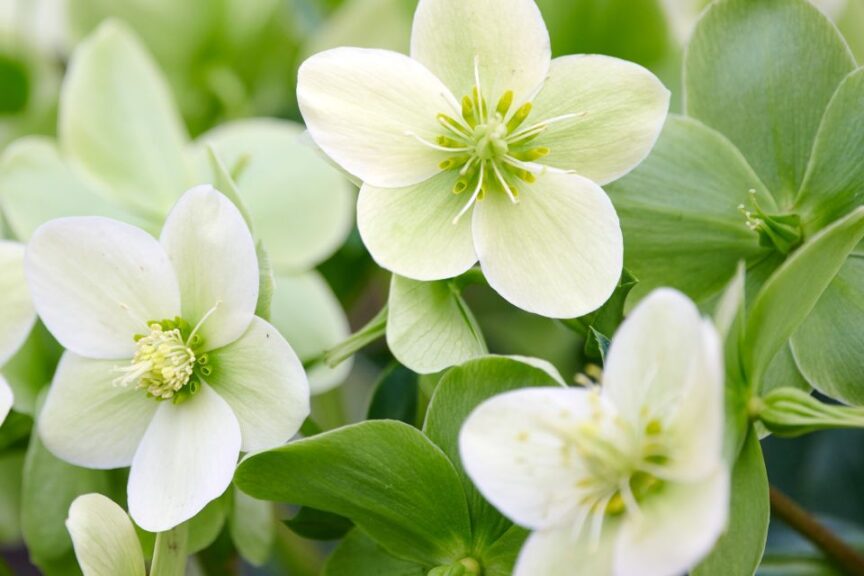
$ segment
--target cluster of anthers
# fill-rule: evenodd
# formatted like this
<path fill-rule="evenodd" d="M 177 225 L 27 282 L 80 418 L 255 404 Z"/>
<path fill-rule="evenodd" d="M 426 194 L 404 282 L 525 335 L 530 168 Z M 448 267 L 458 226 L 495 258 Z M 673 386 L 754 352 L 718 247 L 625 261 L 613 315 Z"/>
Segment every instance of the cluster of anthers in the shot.
<path fill-rule="evenodd" d="M 442 171 L 458 171 L 458 178 L 452 188 L 453 194 L 461 194 L 470 190 L 470 198 L 453 220 L 454 225 L 479 200 L 492 190 L 503 192 L 514 204 L 519 202 L 520 185 L 534 183 L 538 175 L 551 170 L 563 172 L 535 162 L 551 153 L 548 147 L 534 145 L 534 140 L 554 123 L 582 116 L 584 113 L 566 114 L 523 127 L 532 109 L 531 98 L 514 110 L 514 93 L 511 89 L 504 92 L 494 109 L 490 108 L 482 92 L 479 71 L 479 59 L 475 57 L 474 66 L 475 84 L 471 94 L 463 97 L 460 105 L 451 98 L 446 98 L 455 114 L 438 113 L 437 121 L 446 131 L 432 142 L 412 132 L 406 133 L 430 148 L 452 154 L 438 165 Z"/>

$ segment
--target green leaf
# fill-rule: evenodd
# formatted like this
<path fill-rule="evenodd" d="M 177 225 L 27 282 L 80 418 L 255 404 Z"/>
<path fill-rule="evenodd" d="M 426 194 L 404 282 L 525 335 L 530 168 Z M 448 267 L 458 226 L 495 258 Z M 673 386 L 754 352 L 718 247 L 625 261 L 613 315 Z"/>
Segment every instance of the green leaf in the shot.
<path fill-rule="evenodd" d="M 305 538 L 316 540 L 337 540 L 346 535 L 354 526 L 352 521 L 340 515 L 304 506 L 299 510 L 295 516 L 283 522 L 297 534 Z"/>
<path fill-rule="evenodd" d="M 241 556 L 250 563 L 256 566 L 263 566 L 270 557 L 275 537 L 275 523 L 272 503 L 254 499 L 234 487 L 232 489 L 231 510 L 229 517 L 229 529 L 232 540 Z"/>
<path fill-rule="evenodd" d="M 746 219 L 738 207 L 752 202 L 749 190 L 755 190 L 758 202 L 765 208 L 773 207 L 771 196 L 741 154 L 724 136 L 693 119 L 674 115 L 669 118 L 650 156 L 630 174 L 606 188 L 620 217 L 625 240 L 625 267 L 640 281 L 633 290 L 631 300 L 637 300 L 658 287 L 667 286 L 677 288 L 696 301 L 702 301 L 720 291 L 734 274 L 739 261 L 755 261 L 767 252 L 759 243 L 758 235 L 747 228 Z"/>
<path fill-rule="evenodd" d="M 708 9 L 694 31 L 685 57 L 684 74 L 686 112 L 726 135 L 741 151 L 783 208 L 790 206 L 801 184 L 819 124 L 830 99 L 841 80 L 855 68 L 855 61 L 843 39 L 828 18 L 806 0 L 719 0 Z"/>
<path fill-rule="evenodd" d="M 443 450 L 459 471 L 465 491 L 473 524 L 474 548 L 480 551 L 490 546 L 513 525 L 483 498 L 463 471 L 458 446 L 458 437 L 462 424 L 474 408 L 487 399 L 504 392 L 521 388 L 545 386 L 559 387 L 564 384 L 552 375 L 555 369 L 535 359 L 522 359 L 503 357 L 484 357 L 467 362 L 446 372 L 436 388 L 428 408 L 423 432 Z"/>
<path fill-rule="evenodd" d="M 426 576 L 426 569 L 421 565 L 395 558 L 391 556 L 360 530 L 355 529 L 341 542 L 328 559 L 323 572 L 323 576 Z"/>
<path fill-rule="evenodd" d="M 272 302 L 275 282 L 267 252 L 262 242 L 258 241 L 256 244 L 256 255 L 259 267 L 259 297 L 256 306 L 255 315 L 269 321 L 271 317 Z"/>
<path fill-rule="evenodd" d="M 517 525 L 512 525 L 496 542 L 481 552 L 480 557 L 484 576 L 511 576 L 514 566 L 522 547 L 530 532 Z"/>
<path fill-rule="evenodd" d="M 19 449 L 15 451 L 8 451 L 0 454 L 0 546 L 5 547 L 21 542 L 21 504 L 23 487 L 22 482 L 23 469 L 25 453 Z"/>
<path fill-rule="evenodd" d="M 473 315 L 455 285 L 448 281 L 422 282 L 408 279 L 394 274 L 392 278 L 388 303 L 387 342 L 394 356 L 403 364 L 416 372 L 423 374 L 433 373 L 482 355 L 487 352 L 482 333 Z"/>
<path fill-rule="evenodd" d="M 749 315 L 742 350 L 742 361 L 751 389 L 758 391 L 762 389 L 764 374 L 772 360 L 816 305 L 823 293 L 840 270 L 849 255 L 864 235 L 864 207 L 861 207 L 817 234 L 789 257 L 764 285 L 755 300 Z"/>
<path fill-rule="evenodd" d="M 751 429 L 732 472 L 731 491 L 731 508 L 729 522 L 726 532 L 719 540 L 711 554 L 693 570 L 692 576 L 745 576 L 754 574 L 761 560 L 765 547 L 770 517 L 769 488 L 767 474 L 759 440 L 755 430 Z"/>
<path fill-rule="evenodd" d="M 801 190 L 796 201 L 796 207 L 803 216 L 805 231 L 814 232 L 864 203 L 864 167 L 858 151 L 864 150 L 864 69 L 860 69 L 846 77 L 834 95 L 822 120 Z"/>
<path fill-rule="evenodd" d="M 454 467 L 444 454 L 417 429 L 397 421 L 369 421 L 342 428 L 247 457 L 239 466 L 235 475 L 235 484 L 253 497 L 292 503 L 321 509 L 348 517 L 380 544 L 398 557 L 434 566 L 462 559 L 470 543 L 471 529 L 465 495 Z"/>
<path fill-rule="evenodd" d="M 381 376 L 375 388 L 367 414 L 367 419 L 386 419 L 399 420 L 408 424 L 413 425 L 417 419 L 417 412 L 419 391 L 418 375 L 412 371 L 397 363 L 393 363 Z"/>
<path fill-rule="evenodd" d="M 835 279 L 824 293 L 812 312 L 793 336 L 791 342 L 793 354 L 802 372 L 810 383 L 822 393 L 846 403 L 859 406 L 864 405 L 864 365 L 861 361 L 861 354 L 864 349 L 864 255 L 854 254 L 846 262 Z"/>
<path fill-rule="evenodd" d="M 37 399 L 41 391 L 50 384 L 56 366 L 62 353 L 62 349 L 41 322 L 37 321 L 21 348 L 16 353 L 2 368 L 2 373 L 6 378 L 13 391 L 14 397 L 14 410 L 31 416 L 35 415 Z"/>
<path fill-rule="evenodd" d="M 24 465 L 22 503 L 22 531 L 32 562 L 48 573 L 63 574 L 71 559 L 71 565 L 76 567 L 71 539 L 65 525 L 70 504 L 79 495 L 94 492 L 111 494 L 110 478 L 107 471 L 80 468 L 61 461 L 48 451 L 35 432 L 31 437 Z"/>
<path fill-rule="evenodd" d="M 239 191 L 232 175 L 212 146 L 207 146 L 207 155 L 213 175 L 213 180 L 212 185 L 230 200 L 237 208 L 253 235 L 255 234 L 254 230 L 253 221 L 240 195 Z"/>

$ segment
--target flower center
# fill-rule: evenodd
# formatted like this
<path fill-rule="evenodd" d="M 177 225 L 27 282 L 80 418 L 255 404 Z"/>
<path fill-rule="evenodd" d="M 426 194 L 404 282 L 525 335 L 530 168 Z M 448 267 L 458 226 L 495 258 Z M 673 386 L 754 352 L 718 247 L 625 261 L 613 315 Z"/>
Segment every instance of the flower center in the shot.
<path fill-rule="evenodd" d="M 179 317 L 172 320 L 153 321 L 148 324 L 149 333 L 135 336 L 136 351 L 129 365 L 115 368 L 121 375 L 113 381 L 115 385 L 127 386 L 133 383 L 137 388 L 145 390 L 148 396 L 158 400 L 171 400 L 175 403 L 179 403 L 196 394 L 200 389 L 200 376 L 208 376 L 212 370 L 208 365 L 208 354 L 199 352 L 204 340 L 195 330 L 191 330 L 188 322 Z"/>
<path fill-rule="evenodd" d="M 536 177 L 549 168 L 535 162 L 551 153 L 548 147 L 535 145 L 534 140 L 544 132 L 550 124 L 579 116 L 581 114 L 570 114 L 544 120 L 535 124 L 523 127 L 533 108 L 530 101 L 514 109 L 514 92 L 508 89 L 499 99 L 495 108 L 491 109 L 481 90 L 479 71 L 479 60 L 475 58 L 475 84 L 471 94 L 464 96 L 458 110 L 455 101 L 453 113 L 439 113 L 437 119 L 444 132 L 431 142 L 412 133 L 408 133 L 426 146 L 450 155 L 438 165 L 441 170 L 459 172 L 452 190 L 456 195 L 470 190 L 470 198 L 453 220 L 454 224 L 477 202 L 493 191 L 505 194 L 514 204 L 518 204 L 520 187 L 536 182 Z"/>
<path fill-rule="evenodd" d="M 782 214 L 768 214 L 759 206 L 755 189 L 749 190 L 751 209 L 742 204 L 738 206 L 739 211 L 743 214 L 746 220 L 746 226 L 751 230 L 759 234 L 760 246 L 774 248 L 782 254 L 786 255 L 795 250 L 803 241 L 803 233 L 800 216 L 792 213 Z"/>

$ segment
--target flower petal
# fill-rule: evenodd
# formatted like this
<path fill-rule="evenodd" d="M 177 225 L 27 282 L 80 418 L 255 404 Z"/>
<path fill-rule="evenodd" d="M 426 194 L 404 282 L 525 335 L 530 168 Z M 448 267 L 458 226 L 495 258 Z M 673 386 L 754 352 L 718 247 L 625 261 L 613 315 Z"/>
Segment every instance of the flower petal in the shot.
<path fill-rule="evenodd" d="M 4 421 L 13 405 L 14 401 L 13 393 L 9 385 L 2 375 L 0 375 L 0 426 Z"/>
<path fill-rule="evenodd" d="M 589 391 L 580 389 L 532 388 L 504 393 L 485 401 L 474 410 L 463 425 L 459 438 L 460 455 L 466 472 L 486 499 L 514 522 L 533 529 L 547 529 L 562 526 L 575 518 L 579 504 L 573 497 L 575 483 L 582 477 L 580 464 L 562 449 L 568 441 L 558 430 L 574 429 L 591 414 Z"/>
<path fill-rule="evenodd" d="M 615 576 L 627 576 L 635 574 L 642 576 L 663 576 L 686 573 L 708 554 L 725 528 L 728 521 L 730 481 L 728 469 L 722 468 L 701 482 L 682 484 L 670 484 L 641 506 L 641 516 L 631 516 L 623 523 L 615 552 L 614 571 Z"/>
<path fill-rule="evenodd" d="M 166 531 L 195 516 L 206 504 L 220 496 L 230 484 L 241 448 L 241 433 L 238 421 L 227 402 L 205 384 L 194 397 L 178 405 L 167 402 L 161 403 L 133 459 L 128 486 L 129 513 L 140 527 L 151 532 Z"/>
<path fill-rule="evenodd" d="M 573 576 L 611 576 L 615 547 L 616 537 L 618 533 L 617 524 L 607 520 L 600 538 L 596 544 L 592 541 L 589 530 L 583 529 L 577 536 L 569 526 L 559 529 L 533 532 L 527 539 L 519 555 L 513 572 L 514 576 L 562 575 Z"/>
<path fill-rule="evenodd" d="M 187 137 L 179 114 L 175 107 L 168 87 L 151 57 L 131 32 L 117 21 L 108 21 L 75 49 L 63 86 L 58 125 L 61 147 L 68 157 L 123 202 L 142 210 L 159 215 L 167 211 L 176 197 L 186 188 L 191 175 L 185 163 L 184 149 Z"/>
<path fill-rule="evenodd" d="M 23 344 L 35 323 L 36 315 L 27 286 L 24 270 L 24 259 L 25 249 L 23 245 L 9 241 L 0 240 L 0 294 L 3 302 L 0 308 L 0 366 L 4 365 Z"/>
<path fill-rule="evenodd" d="M 30 240 L 25 258 L 25 270 L 35 307 L 46 326 L 64 347 L 82 356 L 106 359 L 131 358 L 135 349 L 133 335 L 146 332 L 148 322 L 174 317 L 180 313 L 180 294 L 175 273 L 163 249 L 155 239 L 141 229 L 113 220 L 97 217 L 73 217 L 53 220 L 40 227 Z"/>
<path fill-rule="evenodd" d="M 77 559 L 84 576 L 146 576 L 143 552 L 132 522 L 124 510 L 110 499 L 100 494 L 92 493 L 79 496 L 71 504 L 66 525 L 71 537 Z"/>
<path fill-rule="evenodd" d="M 265 243 L 272 266 L 281 271 L 306 271 L 329 257 L 345 240 L 353 225 L 354 192 L 351 184 L 317 152 L 301 141 L 303 127 L 292 122 L 268 119 L 255 119 L 224 125 L 206 135 L 203 141 L 213 145 L 221 160 L 229 167 L 245 162 L 237 178 L 237 184 L 251 216 L 257 237 Z"/>
<path fill-rule="evenodd" d="M 549 77 L 534 102 L 534 112 L 527 120 L 533 124 L 571 114 L 575 117 L 552 123 L 536 140 L 536 145 L 548 147 L 551 152 L 541 161 L 547 165 L 574 171 L 602 185 L 619 178 L 637 166 L 650 152 L 662 129 L 669 105 L 670 93 L 650 71 L 632 62 L 601 55 L 578 55 L 558 58 L 552 62 Z"/>
<path fill-rule="evenodd" d="M 239 422 L 241 433 L 243 451 L 256 451 L 271 448 L 285 443 L 297 432 L 310 411 L 308 382 L 301 363 L 291 347 L 274 327 L 262 319 L 255 317 L 246 333 L 233 343 L 209 354 L 213 372 L 206 382 L 229 404 Z"/>
<path fill-rule="evenodd" d="M 541 84 L 549 71 L 551 52 L 549 35 L 539 9 L 533 0 L 421 0 L 415 14 L 411 43 L 411 55 L 438 76 L 458 98 L 470 94 L 475 84 L 474 68 L 477 57 L 483 94 L 493 108 L 506 90 L 513 90 L 516 104 L 524 103 Z"/>
<path fill-rule="evenodd" d="M 148 399 L 143 390 L 115 385 L 113 381 L 117 376 L 116 368 L 123 364 L 113 360 L 94 360 L 78 356 L 71 352 L 66 352 L 61 359 L 38 420 L 39 434 L 46 447 L 57 456 L 75 465 L 91 468 L 108 469 L 128 466 L 132 461 L 136 450 L 159 405 L 155 400 Z"/>
<path fill-rule="evenodd" d="M 367 184 L 362 187 L 358 201 L 358 227 L 364 243 L 377 263 L 392 272 L 416 280 L 438 280 L 458 276 L 472 267 L 477 262 L 471 232 L 471 222 L 467 216 L 454 223 L 454 219 L 467 201 L 466 193 L 455 195 L 451 191 L 458 175 L 446 172 L 416 185 L 397 189 L 377 188 Z"/>
<path fill-rule="evenodd" d="M 277 275 L 271 306 L 271 321 L 303 361 L 311 360 L 348 337 L 351 333 L 347 317 L 335 295 L 319 273 L 313 271 L 298 275 Z M 331 368 L 324 363 L 320 363 L 308 371 L 310 391 L 313 395 L 325 392 L 339 385 L 347 378 L 354 361 L 350 358 L 335 368 Z"/>
<path fill-rule="evenodd" d="M 257 305 L 259 285 L 259 273 L 255 245 L 249 229 L 236 206 L 223 195 L 210 186 L 198 186 L 185 193 L 173 208 L 166 221 L 160 239 L 176 272 L 180 288 L 183 318 L 193 326 L 205 319 L 199 330 L 207 350 L 221 347 L 239 338 L 248 328 Z"/>
<path fill-rule="evenodd" d="M 577 175 L 548 173 L 539 177 L 535 183 L 522 187 L 519 204 L 513 204 L 501 194 L 490 194 L 476 206 L 473 220 L 475 245 L 482 269 L 490 285 L 509 302 L 527 311 L 555 318 L 578 317 L 595 310 L 606 301 L 613 292 L 621 274 L 623 258 L 623 240 L 617 216 L 609 199 L 599 186 Z"/>
<path fill-rule="evenodd" d="M 313 139 L 328 155 L 346 170 L 368 184 L 384 187 L 399 187 L 418 183 L 439 172 L 439 164 L 448 155 L 421 143 L 412 134 L 433 142 L 443 131 L 436 118 L 439 113 L 455 114 L 456 101 L 441 81 L 420 64 L 406 56 L 391 51 L 354 48 L 338 48 L 316 54 L 305 61 L 298 72 L 298 102 L 306 124 Z"/>
<path fill-rule="evenodd" d="M 716 468 L 722 457 L 724 401 L 722 356 L 719 338 L 714 327 L 702 318 L 697 308 L 686 296 L 672 289 L 657 289 L 636 306 L 613 338 L 604 369 L 603 394 L 632 422 L 659 419 L 674 444 L 669 448 L 673 456 L 666 466 L 673 477 L 684 479 L 702 477 Z"/>

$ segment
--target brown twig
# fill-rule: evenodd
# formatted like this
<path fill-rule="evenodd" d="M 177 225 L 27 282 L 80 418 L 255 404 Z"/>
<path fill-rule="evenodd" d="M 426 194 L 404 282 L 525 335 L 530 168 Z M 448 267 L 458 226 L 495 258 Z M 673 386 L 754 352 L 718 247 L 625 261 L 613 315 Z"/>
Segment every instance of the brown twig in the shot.
<path fill-rule="evenodd" d="M 770 490 L 770 501 L 772 513 L 793 529 L 810 541 L 822 551 L 830 562 L 849 576 L 864 576 L 864 557 L 844 542 L 822 524 L 815 519 L 804 509 L 776 488 L 771 485 Z"/>

